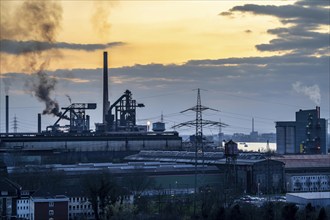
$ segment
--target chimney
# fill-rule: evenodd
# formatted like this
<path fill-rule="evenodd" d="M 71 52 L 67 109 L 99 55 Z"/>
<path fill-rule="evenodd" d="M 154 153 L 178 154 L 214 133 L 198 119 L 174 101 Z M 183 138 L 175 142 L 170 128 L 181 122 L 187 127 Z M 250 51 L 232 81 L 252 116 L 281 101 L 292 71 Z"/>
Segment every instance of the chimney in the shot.
<path fill-rule="evenodd" d="M 39 112 L 38 117 L 38 132 L 40 135 L 41 131 L 41 115 Z"/>
<path fill-rule="evenodd" d="M 88 115 L 86 115 L 86 130 L 88 130 L 89 132 L 90 128 L 90 116 Z"/>
<path fill-rule="evenodd" d="M 7 94 L 5 98 L 6 112 L 6 134 L 10 133 L 9 132 L 9 97 Z"/>
<path fill-rule="evenodd" d="M 109 107 L 108 92 L 108 56 L 107 52 L 104 52 L 103 55 L 103 124 L 106 124 L 106 115 L 108 111 Z"/>
<path fill-rule="evenodd" d="M 320 107 L 318 106 L 316 106 L 317 116 L 318 119 L 320 119 Z"/>

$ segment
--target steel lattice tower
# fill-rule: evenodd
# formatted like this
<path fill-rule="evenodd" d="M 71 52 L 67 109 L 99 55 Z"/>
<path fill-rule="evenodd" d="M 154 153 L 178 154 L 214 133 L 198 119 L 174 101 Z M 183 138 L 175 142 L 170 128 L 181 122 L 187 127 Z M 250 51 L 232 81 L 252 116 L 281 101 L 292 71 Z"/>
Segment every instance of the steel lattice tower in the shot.
<path fill-rule="evenodd" d="M 218 110 L 203 106 L 201 103 L 201 99 L 200 90 L 198 87 L 197 92 L 197 105 L 195 106 L 180 112 L 181 113 L 183 113 L 187 111 L 195 111 L 196 113 L 196 119 L 178 124 L 172 127 L 173 128 L 178 128 L 187 126 L 188 127 L 195 127 L 196 130 L 195 135 L 195 150 L 197 153 L 199 149 L 203 152 L 203 127 L 210 126 L 218 126 L 223 127 L 227 126 L 227 124 L 220 122 L 213 121 L 207 120 L 203 120 L 202 116 L 202 112 L 206 110 L 220 111 Z"/>
<path fill-rule="evenodd" d="M 204 154 L 203 133 L 203 127 L 206 126 L 218 126 L 222 127 L 227 126 L 227 124 L 219 122 L 207 120 L 203 120 L 202 116 L 202 112 L 206 110 L 220 111 L 218 110 L 203 106 L 201 103 L 200 89 L 198 87 L 197 92 L 197 102 L 196 106 L 190 108 L 180 112 L 181 113 L 183 113 L 187 111 L 195 111 L 196 113 L 196 118 L 197 119 L 178 124 L 172 127 L 173 128 L 178 128 L 187 126 L 188 127 L 195 127 L 195 139 L 194 143 L 195 151 L 195 173 L 194 194 L 194 215 L 196 215 L 196 202 L 197 182 L 197 172 L 198 154 L 199 150 L 201 151 L 202 159 L 202 165 L 204 168 Z"/>

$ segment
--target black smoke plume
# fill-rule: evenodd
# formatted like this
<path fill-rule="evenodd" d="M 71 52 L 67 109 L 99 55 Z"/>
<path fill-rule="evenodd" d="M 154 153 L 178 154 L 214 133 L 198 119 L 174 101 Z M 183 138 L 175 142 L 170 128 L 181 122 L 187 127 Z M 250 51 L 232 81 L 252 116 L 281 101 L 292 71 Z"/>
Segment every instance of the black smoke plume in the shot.
<path fill-rule="evenodd" d="M 37 78 L 37 80 L 33 83 L 32 87 L 34 92 L 34 94 L 38 99 L 40 101 L 44 102 L 46 106 L 44 110 L 43 109 L 43 114 L 50 114 L 59 115 L 59 107 L 58 103 L 50 98 L 50 94 L 55 88 L 56 83 L 56 79 L 54 78 L 49 78 L 48 75 L 44 72 L 38 72 L 37 74 L 36 72 Z"/>
<path fill-rule="evenodd" d="M 1 16 L 0 22 L 1 34 L 0 40 L 29 41 L 36 41 L 45 42 L 49 44 L 54 44 L 56 41 L 56 37 L 59 30 L 62 17 L 62 7 L 58 1 L 39 1 L 25 0 L 15 9 L 14 13 L 4 12 Z M 52 78 L 47 75 L 46 70 L 49 65 L 50 59 L 55 54 L 46 53 L 41 50 L 28 50 L 24 55 L 24 61 L 25 71 L 31 73 L 31 81 L 26 82 L 27 88 L 38 100 L 45 103 L 45 109 L 43 110 L 43 114 L 50 114 L 59 115 L 59 105 L 55 100 L 51 98 L 51 93 L 55 90 L 56 84 L 56 79 Z M 52 53 L 55 53 L 58 57 L 58 52 L 52 49 Z M 2 4 L 6 7 L 6 2 Z"/>

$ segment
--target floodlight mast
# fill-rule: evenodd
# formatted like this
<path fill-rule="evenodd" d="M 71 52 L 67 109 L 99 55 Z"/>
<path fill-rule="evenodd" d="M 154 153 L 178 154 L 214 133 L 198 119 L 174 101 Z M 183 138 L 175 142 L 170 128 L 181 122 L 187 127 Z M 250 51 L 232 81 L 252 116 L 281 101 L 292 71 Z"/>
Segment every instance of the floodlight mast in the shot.
<path fill-rule="evenodd" d="M 180 112 L 181 113 L 183 113 L 187 111 L 194 111 L 196 112 L 196 116 L 195 120 L 193 120 L 181 123 L 172 127 L 173 128 L 178 128 L 186 126 L 189 127 L 194 127 L 195 125 L 195 138 L 194 142 L 195 152 L 195 166 L 194 199 L 194 216 L 196 216 L 196 206 L 197 186 L 197 170 L 198 156 L 198 152 L 200 149 L 202 156 L 202 166 L 204 169 L 204 155 L 203 134 L 203 126 L 219 126 L 223 127 L 228 126 L 227 124 L 219 122 L 207 120 L 203 120 L 202 116 L 202 112 L 205 110 L 211 110 L 220 112 L 219 111 L 219 110 L 203 106 L 201 103 L 200 88 L 198 88 L 197 91 L 197 105 L 195 106 Z"/>

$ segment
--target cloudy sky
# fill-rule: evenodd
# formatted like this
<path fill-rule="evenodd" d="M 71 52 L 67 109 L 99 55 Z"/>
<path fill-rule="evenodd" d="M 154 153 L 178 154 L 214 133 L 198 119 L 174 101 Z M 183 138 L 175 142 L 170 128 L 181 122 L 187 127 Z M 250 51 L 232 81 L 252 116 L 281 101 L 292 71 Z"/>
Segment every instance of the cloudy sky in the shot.
<path fill-rule="evenodd" d="M 93 124 L 102 120 L 102 73 L 103 51 L 109 51 L 109 94 L 110 102 L 117 100 L 127 88 L 131 90 L 138 103 L 145 103 L 145 108 L 138 109 L 137 114 L 138 124 L 159 121 L 162 113 L 168 129 L 172 126 L 195 118 L 195 112 L 179 112 L 196 105 L 197 88 L 201 89 L 202 104 L 221 111 L 203 111 L 203 118 L 222 122 L 229 125 L 222 130 L 226 133 L 249 133 L 252 128 L 252 118 L 254 118 L 255 128 L 259 133 L 275 132 L 275 121 L 294 120 L 295 112 L 301 109 L 314 109 L 318 104 L 321 108 L 321 118 L 330 118 L 329 95 L 330 74 L 329 67 L 329 14 L 330 6 L 328 0 L 278 1 L 114 1 L 10 1 L 2 0 L 0 4 L 1 15 L 0 50 L 1 59 L 0 74 L 0 132 L 5 132 L 5 94 L 10 95 L 10 118 L 12 131 L 14 117 L 18 118 L 18 132 L 33 132 L 37 130 L 37 114 L 42 112 L 43 129 L 55 122 L 57 118 L 53 116 L 52 108 L 65 107 L 72 103 L 96 102 L 99 108 L 89 112 Z M 205 128 L 203 133 L 216 134 L 220 128 Z M 194 129 L 184 128 L 177 130 L 183 134 L 194 134 Z"/>

